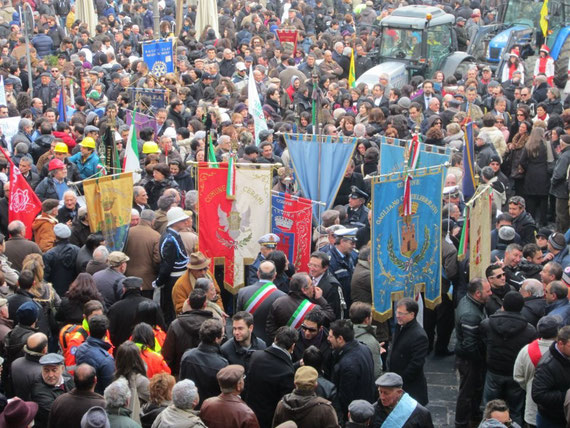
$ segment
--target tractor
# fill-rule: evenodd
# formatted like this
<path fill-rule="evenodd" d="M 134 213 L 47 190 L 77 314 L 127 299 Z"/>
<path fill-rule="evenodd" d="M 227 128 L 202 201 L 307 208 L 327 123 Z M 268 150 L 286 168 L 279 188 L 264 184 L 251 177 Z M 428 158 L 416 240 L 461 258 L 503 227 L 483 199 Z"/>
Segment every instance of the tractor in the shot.
<path fill-rule="evenodd" d="M 399 88 L 408 83 L 413 76 L 420 75 L 426 78 L 431 78 L 436 71 L 441 71 L 446 75 L 452 75 L 457 71 L 464 74 L 469 67 L 475 64 L 475 58 L 465 52 L 458 51 L 456 35 L 454 27 L 455 17 L 436 7 L 420 5 L 411 5 L 398 8 L 389 16 L 380 21 L 380 42 L 376 49 L 372 50 L 369 54 L 375 65 L 359 77 L 356 83 L 367 83 L 370 87 L 377 83 L 381 74 L 388 74 L 390 87 Z"/>
<path fill-rule="evenodd" d="M 555 62 L 555 84 L 562 88 L 566 85 L 570 55 L 570 41 L 568 37 L 570 33 L 570 4 L 563 0 L 548 0 L 548 14 L 546 18 L 548 22 L 548 34 L 545 42 L 540 25 L 542 3 L 529 0 L 510 0 L 498 5 L 497 22 L 481 27 L 471 42 L 466 52 L 474 57 L 478 63 L 484 63 L 492 68 L 497 76 L 501 75 L 503 65 L 508 59 L 508 54 L 515 46 L 519 48 L 520 55 L 526 62 L 527 74 L 531 74 L 534 67 L 533 57 L 537 47 L 546 42 L 551 51 L 551 55 Z"/>

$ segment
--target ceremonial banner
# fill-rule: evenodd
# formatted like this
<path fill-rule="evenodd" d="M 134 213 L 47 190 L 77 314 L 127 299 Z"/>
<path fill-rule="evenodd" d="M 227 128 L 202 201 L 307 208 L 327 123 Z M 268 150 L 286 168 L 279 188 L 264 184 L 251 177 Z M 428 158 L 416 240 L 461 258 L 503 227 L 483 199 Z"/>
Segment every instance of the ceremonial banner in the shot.
<path fill-rule="evenodd" d="M 440 302 L 441 286 L 441 209 L 443 178 L 443 167 L 439 166 L 434 168 L 414 170 L 410 188 L 411 200 L 411 216 L 404 216 L 404 188 L 405 172 L 374 177 L 372 184 L 373 211 L 372 232 L 372 291 L 374 318 L 380 321 L 384 321 L 392 316 L 392 302 L 403 297 L 415 298 L 419 292 L 425 291 L 425 303 L 428 308 L 433 308 Z"/>
<path fill-rule="evenodd" d="M 158 41 L 154 41 L 142 44 L 143 58 L 144 62 L 147 64 L 150 71 L 154 76 L 161 76 L 165 74 L 174 72 L 173 51 L 173 44 L 172 40 L 162 40 Z"/>
<path fill-rule="evenodd" d="M 352 137 L 337 137 L 318 135 L 296 134 L 285 134 L 284 136 L 288 147 L 296 177 L 305 197 L 315 201 L 326 202 L 326 207 L 316 203 L 313 208 L 316 217 L 320 218 L 322 211 L 330 208 L 333 203 L 344 176 L 345 171 L 356 146 L 357 139 Z"/>
<path fill-rule="evenodd" d="M 276 30 L 276 33 L 282 48 L 282 52 L 285 49 L 293 52 L 293 56 L 295 56 L 297 47 L 297 30 Z"/>
<path fill-rule="evenodd" d="M 404 157 L 405 147 L 395 144 L 383 143 L 380 147 L 380 175 L 383 175 L 403 171 L 405 162 Z M 440 165 L 442 165 L 449 161 L 449 154 L 435 152 L 422 150 L 427 147 L 420 142 L 420 151 L 418 168 L 429 167 Z M 406 140 L 397 140 L 400 142 L 404 142 Z"/>
<path fill-rule="evenodd" d="M 492 208 L 492 188 L 487 185 L 484 189 L 477 193 L 476 197 L 471 199 L 469 205 L 469 278 L 485 278 L 485 270 L 491 263 L 490 257 L 491 251 L 490 243 Z"/>
<path fill-rule="evenodd" d="M 123 164 L 123 172 L 133 172 L 133 183 L 137 183 L 141 179 L 141 174 L 138 172 L 141 168 L 139 158 L 138 147 L 138 143 L 137 139 L 135 126 L 131 122 L 131 124 L 127 140 L 124 145 L 125 147 L 125 154 Z M 134 112 L 135 118 L 136 123 L 136 112 Z"/>
<path fill-rule="evenodd" d="M 290 263 L 294 265 L 296 271 L 301 271 L 305 269 L 309 261 L 311 252 L 312 210 L 312 202 L 309 200 L 292 196 L 284 193 L 272 193 L 272 232 L 280 237 L 280 241 L 277 246 L 277 250 L 283 251 L 287 256 Z"/>
<path fill-rule="evenodd" d="M 137 113 L 135 120 L 135 126 L 137 137 L 139 137 L 139 133 L 142 128 L 147 127 L 154 129 L 155 135 L 158 134 L 158 125 L 155 118 L 150 116 L 139 113 Z M 132 123 L 133 112 L 132 110 L 126 110 L 125 123 L 130 127 Z"/>
<path fill-rule="evenodd" d="M 41 201 L 32 189 L 27 181 L 22 175 L 19 169 L 11 159 L 6 151 L 0 145 L 0 152 L 4 155 L 10 166 L 10 191 L 8 203 L 8 222 L 10 223 L 15 220 L 19 220 L 23 222 L 26 227 L 25 239 L 32 239 L 33 230 L 31 226 L 34 220 L 41 210 Z"/>
<path fill-rule="evenodd" d="M 450 147 L 448 147 L 433 145 L 420 142 L 420 150 L 423 151 L 444 154 L 451 155 L 452 151 Z M 380 143 L 383 144 L 398 145 L 396 146 L 406 147 L 409 141 L 409 140 L 400 139 L 381 136 L 380 139 Z"/>
<path fill-rule="evenodd" d="M 7 105 L 6 96 L 5 92 L 4 81 L 2 76 L 0 76 L 0 105 L 8 106 Z"/>
<path fill-rule="evenodd" d="M 199 211 L 198 220 L 199 249 L 208 257 L 212 258 L 215 264 L 224 265 L 224 285 L 228 291 L 234 294 L 244 285 L 245 265 L 253 262 L 259 251 L 258 238 L 270 232 L 270 195 L 272 184 L 272 167 L 248 166 L 236 166 L 235 177 L 235 199 L 227 199 L 228 163 L 220 163 L 217 168 L 209 167 L 205 164 L 199 164 L 198 169 Z"/>
<path fill-rule="evenodd" d="M 137 104 L 142 96 L 146 96 L 150 98 L 151 102 L 151 106 L 157 108 L 161 108 L 165 107 L 165 101 L 166 89 L 134 88 L 129 87 L 127 90 L 129 94 L 130 101 Z"/>
<path fill-rule="evenodd" d="M 254 120 L 254 130 L 255 146 L 259 145 L 260 142 L 259 137 L 259 133 L 264 130 L 268 130 L 267 124 L 255 82 L 253 75 L 252 67 L 250 67 L 248 83 L 248 96 L 250 112 Z"/>
<path fill-rule="evenodd" d="M 101 231 L 105 239 L 106 247 L 111 251 L 122 251 L 124 244 L 125 244 L 131 219 L 131 214 L 133 195 L 133 181 L 131 172 L 127 172 L 83 181 L 84 191 L 88 213 L 89 226 L 92 233 Z"/>

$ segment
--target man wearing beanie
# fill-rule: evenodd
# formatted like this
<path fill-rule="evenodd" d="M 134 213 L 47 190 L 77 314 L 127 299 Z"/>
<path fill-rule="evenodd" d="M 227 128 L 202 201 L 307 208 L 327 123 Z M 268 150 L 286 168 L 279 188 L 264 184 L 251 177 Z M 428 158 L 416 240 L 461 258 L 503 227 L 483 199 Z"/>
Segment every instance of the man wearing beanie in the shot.
<path fill-rule="evenodd" d="M 553 232 L 548 238 L 548 242 L 547 246 L 548 250 L 553 256 L 551 260 L 556 262 L 560 264 L 563 269 L 570 265 L 570 255 L 568 249 L 566 240 L 563 234 L 558 232 Z"/>
<path fill-rule="evenodd" d="M 532 385 L 536 368 L 541 358 L 555 340 L 560 326 L 560 318 L 555 316 L 544 316 L 539 321 L 537 325 L 538 338 L 522 348 L 517 357 L 515 363 L 513 377 L 526 392 L 524 419 L 527 425 L 532 426 L 536 424 L 537 407 L 532 398 Z"/>
<path fill-rule="evenodd" d="M 330 402 L 316 395 L 318 373 L 314 368 L 307 366 L 303 366 L 296 370 L 294 380 L 295 388 L 293 392 L 284 396 L 278 404 L 275 413 L 273 420 L 273 426 L 276 426 L 286 421 L 294 421 L 299 428 L 308 427 L 312 427 L 333 428 L 338 427 L 338 420 L 335 410 Z"/>
<path fill-rule="evenodd" d="M 70 285 L 75 279 L 77 275 L 76 266 L 76 259 L 79 252 L 79 248 L 69 242 L 71 231 L 67 225 L 58 222 L 54 229 L 56 240 L 55 246 L 45 254 L 44 252 L 43 260 L 45 265 L 44 270 L 44 276 L 45 280 L 52 283 L 55 290 L 59 296 L 64 296 Z"/>
<path fill-rule="evenodd" d="M 82 418 L 80 424 L 80 428 L 110 428 L 110 423 L 104 408 L 99 406 L 96 406 L 89 409 Z"/>
<path fill-rule="evenodd" d="M 522 426 L 522 413 L 524 402 L 524 392 L 513 378 L 513 370 L 515 361 L 520 349 L 536 338 L 536 330 L 520 313 L 524 305 L 524 299 L 520 293 L 511 290 L 504 296 L 502 309 L 481 322 L 481 333 L 486 346 L 486 359 L 487 369 L 483 397 L 484 404 L 495 399 L 502 399 L 507 402 L 511 413 L 512 419 Z"/>

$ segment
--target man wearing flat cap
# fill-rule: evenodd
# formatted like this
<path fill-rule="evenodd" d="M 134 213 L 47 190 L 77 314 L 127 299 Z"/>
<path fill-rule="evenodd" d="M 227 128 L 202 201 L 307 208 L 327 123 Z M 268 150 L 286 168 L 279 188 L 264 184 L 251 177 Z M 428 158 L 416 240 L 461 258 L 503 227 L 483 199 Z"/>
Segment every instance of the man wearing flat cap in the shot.
<path fill-rule="evenodd" d="M 316 395 L 318 372 L 313 367 L 307 366 L 301 366 L 295 373 L 294 381 L 295 387 L 292 393 L 285 395 L 278 404 L 275 413 L 273 420 L 273 426 L 276 426 L 286 421 L 293 421 L 300 427 L 310 427 L 333 428 L 338 427 L 338 419 L 334 408 L 329 401 Z"/>
<path fill-rule="evenodd" d="M 244 366 L 233 364 L 225 367 L 218 371 L 216 376 L 221 392 L 219 396 L 206 399 L 203 403 L 200 410 L 200 417 L 204 423 L 210 428 L 242 427 L 245 428 L 258 428 L 259 424 L 256 416 L 249 406 L 241 399 L 240 395 L 244 389 L 245 381 Z"/>
<path fill-rule="evenodd" d="M 134 276 L 123 277 L 119 282 L 119 286 L 121 290 L 121 298 L 110 307 L 107 314 L 109 321 L 109 330 L 111 341 L 117 349 L 124 341 L 128 340 L 133 328 L 136 324 L 136 320 L 137 310 L 139 303 L 151 300 L 142 296 L 142 279 Z"/>
<path fill-rule="evenodd" d="M 403 383 L 401 376 L 392 372 L 387 372 L 377 379 L 375 383 L 378 389 L 380 399 L 374 404 L 375 413 L 373 419 L 373 426 L 378 427 L 382 426 L 408 428 L 428 428 L 433 427 L 433 424 L 430 412 L 424 407 L 411 397 L 402 389 Z"/>
<path fill-rule="evenodd" d="M 358 399 L 351 402 L 348 408 L 348 417 L 349 421 L 345 424 L 345 428 L 349 428 L 368 427 L 375 412 L 372 404 L 365 400 Z"/>
<path fill-rule="evenodd" d="M 40 358 L 39 362 L 41 366 L 41 375 L 32 386 L 31 396 L 31 400 L 37 403 L 39 408 L 35 418 L 35 426 L 42 427 L 47 427 L 49 414 L 52 405 L 56 398 L 69 391 L 75 386 L 71 377 L 65 370 L 64 359 L 62 355 L 54 353 L 49 353 Z"/>
<path fill-rule="evenodd" d="M 114 303 L 120 300 L 122 292 L 121 282 L 125 277 L 124 273 L 125 273 L 127 266 L 127 262 L 131 259 L 122 252 L 118 251 L 114 251 L 109 254 L 107 261 L 108 267 L 105 269 L 95 273 L 93 276 L 97 288 L 103 297 L 106 308 L 110 308 Z"/>
<path fill-rule="evenodd" d="M 369 209 L 364 205 L 368 199 L 368 194 L 361 190 L 356 186 L 352 186 L 348 204 L 344 207 L 347 209 L 347 217 L 344 223 L 344 226 L 360 228 L 368 224 L 368 215 Z"/>
<path fill-rule="evenodd" d="M 275 250 L 280 240 L 279 236 L 272 233 L 268 233 L 259 238 L 258 242 L 260 245 L 260 251 L 255 260 L 252 264 L 247 267 L 247 273 L 246 277 L 247 285 L 252 285 L 258 281 L 257 273 L 261 262 L 265 260 L 269 254 Z"/>

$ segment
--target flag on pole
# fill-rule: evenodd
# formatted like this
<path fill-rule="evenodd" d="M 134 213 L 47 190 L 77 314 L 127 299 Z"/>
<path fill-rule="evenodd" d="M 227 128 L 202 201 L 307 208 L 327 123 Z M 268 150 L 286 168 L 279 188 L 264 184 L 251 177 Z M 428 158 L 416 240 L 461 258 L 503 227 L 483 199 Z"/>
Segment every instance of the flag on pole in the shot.
<path fill-rule="evenodd" d="M 540 13 L 540 22 L 539 20 L 540 27 L 545 38 L 547 37 L 548 29 L 548 22 L 547 18 L 548 14 L 548 0 L 544 0 Z"/>
<path fill-rule="evenodd" d="M 5 150 L 0 145 L 0 150 L 10 165 L 10 191 L 8 203 L 8 221 L 9 223 L 15 220 L 19 220 L 23 222 L 26 227 L 26 239 L 32 239 L 32 224 L 37 215 L 41 210 L 41 201 L 32 189 L 27 181 Z"/>
<path fill-rule="evenodd" d="M 312 102 L 312 133 L 316 135 L 317 133 L 317 112 L 318 92 L 316 79 L 313 79 Z"/>
<path fill-rule="evenodd" d="M 473 128 L 472 122 L 470 122 L 465 125 L 465 146 L 463 152 L 463 161 L 465 173 L 464 173 L 462 181 L 462 188 L 464 196 L 466 200 L 472 196 L 475 192 L 476 185 L 475 174 L 474 151 Z"/>
<path fill-rule="evenodd" d="M 254 120 L 254 125 L 255 143 L 256 147 L 260 142 L 259 137 L 259 133 L 264 130 L 268 129 L 265 117 L 263 111 L 261 103 L 255 83 L 253 75 L 253 70 L 251 66 L 250 67 L 249 77 L 248 84 L 248 89 L 249 111 L 252 116 Z"/>
<path fill-rule="evenodd" d="M 211 167 L 216 168 L 218 168 L 218 164 L 216 158 L 214 147 L 213 145 L 211 133 L 209 134 L 208 153 L 208 163 L 209 161 Z"/>
<path fill-rule="evenodd" d="M 234 160 L 234 154 L 230 154 L 229 158 L 228 167 L 227 181 L 226 194 L 227 199 L 235 199 L 235 173 L 236 175 Z"/>
<path fill-rule="evenodd" d="M 136 120 L 136 109 L 133 113 L 133 119 L 129 131 L 125 148 L 125 155 L 123 163 L 123 172 L 133 172 L 133 183 L 136 183 L 140 180 L 141 176 L 136 170 L 140 170 L 140 166 L 136 128 L 135 124 Z"/>
<path fill-rule="evenodd" d="M 5 90 L 3 77 L 1 75 L 0 77 L 0 105 L 2 105 L 6 106 L 7 104 Z"/>
<path fill-rule="evenodd" d="M 65 98 L 65 91 L 63 85 L 60 90 L 59 98 L 58 103 L 58 121 L 61 122 L 67 122 L 67 116 Z"/>
<path fill-rule="evenodd" d="M 355 80 L 356 82 L 355 73 L 355 66 L 354 49 L 352 49 L 349 71 L 348 80 L 348 86 L 351 87 L 355 87 Z"/>

